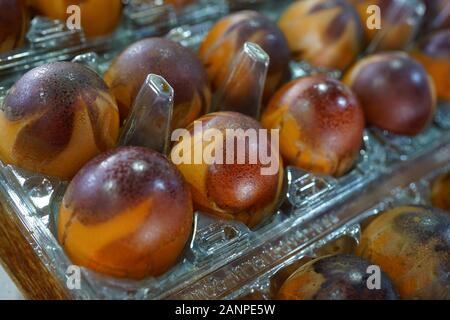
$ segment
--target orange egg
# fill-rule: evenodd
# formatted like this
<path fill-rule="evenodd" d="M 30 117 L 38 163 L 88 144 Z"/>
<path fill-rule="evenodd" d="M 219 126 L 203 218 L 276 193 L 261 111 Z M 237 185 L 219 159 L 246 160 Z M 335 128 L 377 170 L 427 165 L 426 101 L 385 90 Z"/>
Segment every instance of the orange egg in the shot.
<path fill-rule="evenodd" d="M 305 60 L 314 66 L 343 70 L 355 60 L 362 48 L 363 34 L 361 23 L 356 10 L 344 0 L 305 0 L 293 2 L 282 15 L 279 20 L 279 26 L 287 38 L 290 49 L 293 55 L 296 60 Z"/>
<path fill-rule="evenodd" d="M 114 60 L 104 76 L 105 81 L 110 87 L 117 100 L 122 120 L 128 116 L 133 103 L 146 79 L 147 75 L 152 73 L 164 77 L 174 90 L 174 105 L 172 127 L 176 128 L 185 127 L 201 115 L 209 111 L 211 103 L 211 95 L 205 70 L 201 62 L 190 49 L 186 48 L 175 42 L 161 38 L 149 38 L 137 42 L 129 46 Z"/>
<path fill-rule="evenodd" d="M 79 6 L 81 14 L 81 25 L 87 37 L 105 35 L 113 32 L 116 28 L 121 18 L 122 6 L 122 0 L 54 0 L 50 1 L 46 0 L 29 0 L 31 6 L 40 14 L 50 18 L 60 20 L 65 22 L 72 14 L 67 12 L 69 6 L 74 5 Z"/>
<path fill-rule="evenodd" d="M 429 124 L 433 118 L 436 108 L 436 98 L 434 85 L 432 80 L 422 65 L 403 52 L 388 52 L 368 56 L 358 61 L 347 73 L 344 78 L 344 82 L 351 87 L 358 98 L 364 110 L 365 116 L 368 123 L 382 129 L 398 134 L 414 136 L 423 131 Z"/>
<path fill-rule="evenodd" d="M 450 294 L 450 215 L 441 211 L 418 206 L 403 206 L 386 211 L 375 218 L 363 232 L 360 244 L 356 250 L 357 254 L 377 265 L 390 276 L 402 299 L 447 299 Z"/>
<path fill-rule="evenodd" d="M 450 171 L 449 173 L 444 174 L 436 179 L 432 184 L 431 197 L 433 206 L 450 212 Z"/>
<path fill-rule="evenodd" d="M 172 149 L 171 158 L 183 175 L 191 188 L 195 206 L 202 211 L 222 218 L 242 221 L 250 227 L 255 227 L 269 217 L 275 212 L 282 189 L 284 179 L 283 168 L 281 160 L 272 145 L 270 139 L 270 133 L 266 132 L 262 133 L 266 138 L 265 143 L 260 136 L 257 140 L 248 141 L 243 134 L 237 134 L 235 147 L 227 146 L 227 139 L 226 130 L 235 129 L 246 131 L 253 130 L 259 136 L 260 124 L 255 120 L 242 114 L 233 112 L 219 112 L 206 115 L 196 121 L 202 131 L 195 130 L 195 123 L 188 127 L 189 139 L 181 139 Z M 262 169 L 271 166 L 263 163 L 258 155 L 262 147 L 262 143 L 267 144 L 264 149 L 273 152 L 272 172 L 263 173 Z M 218 161 L 213 163 L 205 160 L 204 156 L 207 150 L 214 150 L 215 154 L 223 154 L 222 162 Z M 219 131 L 222 136 L 208 143 L 200 143 L 210 129 Z M 176 160 L 183 152 L 188 152 L 195 157 L 196 150 L 200 150 L 200 161 L 195 161 L 193 157 L 183 162 Z M 242 152 L 246 160 L 239 163 L 237 147 L 241 142 L 247 147 Z M 250 162 L 251 155 L 256 156 L 256 161 Z M 232 160 L 227 161 L 228 157 Z"/>
<path fill-rule="evenodd" d="M 339 255 L 327 256 L 315 259 L 303 265 L 287 279 L 278 292 L 277 299 L 284 300 L 398 300 L 398 295 L 396 290 L 388 276 L 382 271 L 380 282 L 381 288 L 375 290 L 369 289 L 367 284 L 371 274 L 367 272 L 372 263 L 356 256 L 345 254 Z"/>
<path fill-rule="evenodd" d="M 207 70 L 208 76 L 214 91 L 218 89 L 225 84 L 227 75 L 229 75 L 233 67 L 234 58 L 238 55 L 246 42 L 252 42 L 258 45 L 269 55 L 270 62 L 264 92 L 264 99 L 268 100 L 278 87 L 289 78 L 289 49 L 285 37 L 274 22 L 260 13 L 252 11 L 240 11 L 220 19 L 211 29 L 199 49 L 199 55 Z M 249 70 L 233 87 L 233 91 L 226 93 L 232 97 L 233 101 L 239 101 L 242 96 L 248 96 L 254 89 L 250 86 L 258 80 L 251 78 L 251 70 Z"/>
<path fill-rule="evenodd" d="M 137 147 L 124 147 L 101 155 L 90 162 L 75 176 L 67 190 L 60 208 L 58 219 L 58 239 L 73 263 L 99 272 L 118 277 L 140 279 L 149 276 L 158 276 L 164 273 L 175 264 L 191 233 L 193 218 L 192 202 L 188 188 L 181 175 L 165 157 L 151 150 Z"/>
<path fill-rule="evenodd" d="M 421 41 L 417 48 L 413 52 L 413 57 L 422 63 L 433 80 L 435 85 L 438 98 L 445 100 L 450 100 L 450 29 L 446 29 L 430 35 Z"/>
<path fill-rule="evenodd" d="M 5 162 L 31 171 L 66 179 L 72 178 L 83 165 L 98 154 L 115 146 L 119 131 L 119 115 L 117 105 L 106 84 L 95 72 L 79 64 L 66 62 L 55 62 L 38 67 L 26 73 L 9 91 L 0 110 L 0 130 L 2 137 L 0 141 L 0 159 Z"/>
<path fill-rule="evenodd" d="M 280 89 L 274 96 L 262 116 L 262 126 L 267 128 L 280 130 L 280 152 L 287 163 L 316 173 L 341 176 L 351 169 L 358 157 L 363 140 L 364 120 L 363 111 L 352 91 L 339 81 L 325 76 L 320 75 L 301 78 L 292 81 Z"/>
<path fill-rule="evenodd" d="M 0 53 L 6 52 L 19 47 L 23 45 L 29 22 L 29 19 L 24 0 L 0 0 Z"/>

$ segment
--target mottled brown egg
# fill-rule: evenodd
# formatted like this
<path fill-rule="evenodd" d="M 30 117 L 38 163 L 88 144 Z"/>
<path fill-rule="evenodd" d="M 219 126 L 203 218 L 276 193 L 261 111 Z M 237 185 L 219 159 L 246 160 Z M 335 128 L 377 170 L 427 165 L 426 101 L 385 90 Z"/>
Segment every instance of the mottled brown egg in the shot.
<path fill-rule="evenodd" d="M 31 7 L 35 9 L 37 13 L 48 17 L 52 19 L 56 19 L 65 22 L 73 15 L 73 12 L 67 13 L 68 7 L 72 5 L 77 5 L 80 9 L 81 26 L 88 37 L 105 35 L 114 31 L 119 23 L 121 18 L 122 6 L 122 0 L 54 0 L 50 1 L 46 0 L 29 0 Z"/>
<path fill-rule="evenodd" d="M 450 299 L 450 214 L 438 210 L 417 206 L 402 206 L 385 212 L 376 217 L 363 232 L 360 244 L 356 251 L 357 255 L 367 259 L 379 266 L 390 276 L 402 299 Z"/>
<path fill-rule="evenodd" d="M 365 39 L 367 44 L 375 40 L 375 47 L 376 51 L 400 50 L 405 48 L 414 38 L 417 33 L 419 25 L 421 21 L 416 11 L 418 6 L 406 1 L 380 0 L 350 0 L 356 8 L 359 14 L 364 27 Z M 374 27 L 374 20 L 377 16 L 370 6 L 378 6 L 381 20 L 378 28 Z"/>
<path fill-rule="evenodd" d="M 66 191 L 59 213 L 57 222 L 58 230 L 58 239 L 73 263 L 116 277 L 139 279 L 149 276 L 159 276 L 175 264 L 191 233 L 193 218 L 192 202 L 189 189 L 178 170 L 163 156 L 149 149 L 134 147 L 124 147 L 100 155 L 87 164 L 74 178 Z"/>
<path fill-rule="evenodd" d="M 363 111 L 351 90 L 337 80 L 321 75 L 297 79 L 285 85 L 275 94 L 262 116 L 262 126 L 267 128 L 280 130 L 280 152 L 287 163 L 317 173 L 340 176 L 346 173 L 353 165 L 359 154 L 363 139 L 363 133 L 365 124 Z"/>
<path fill-rule="evenodd" d="M 436 88 L 437 98 L 444 100 L 450 100 L 450 29 L 439 31 L 430 35 L 421 41 L 417 48 L 413 52 L 413 57 L 423 64 L 423 65 L 429 74 L 433 79 Z"/>
<path fill-rule="evenodd" d="M 426 31 L 438 30 L 448 28 L 450 27 L 450 0 L 423 0 L 426 6 L 426 10 L 425 19 L 423 27 Z"/>
<path fill-rule="evenodd" d="M 28 26 L 29 22 L 29 19 L 24 0 L 0 0 L 0 53 L 3 53 L 19 47 L 23 44 Z"/>
<path fill-rule="evenodd" d="M 283 82 L 287 80 L 289 76 L 289 63 L 290 55 L 288 45 L 284 36 L 275 23 L 260 13 L 252 11 L 240 11 L 220 19 L 211 29 L 202 44 L 199 50 L 199 55 L 205 66 L 214 91 L 220 88 L 225 82 L 227 76 L 233 67 L 233 60 L 237 56 L 244 46 L 245 42 L 252 42 L 258 45 L 268 54 L 270 61 L 264 92 L 264 99 L 267 100 Z M 251 71 L 249 74 L 233 87 L 233 92 L 226 93 L 234 98 L 229 98 L 239 100 L 240 97 L 246 96 L 252 93 L 251 84 L 257 80 L 251 78 Z"/>
<path fill-rule="evenodd" d="M 195 206 L 202 211 L 222 218 L 242 221 L 250 227 L 255 227 L 275 212 L 282 189 L 284 177 L 282 164 L 279 155 L 271 142 L 271 133 L 266 131 L 260 131 L 261 127 L 257 121 L 245 115 L 233 112 L 220 112 L 209 114 L 199 119 L 189 127 L 187 136 L 182 137 L 172 150 L 171 155 L 172 160 L 184 176 L 191 188 Z M 267 162 L 259 155 L 273 155 Z M 235 138 L 227 133 L 227 129 L 231 135 L 236 134 Z M 233 146 L 226 141 L 234 142 Z M 216 156 L 215 160 L 209 156 Z M 254 138 L 250 138 L 253 132 Z"/>
<path fill-rule="evenodd" d="M 444 174 L 436 179 L 432 184 L 431 196 L 432 200 L 432 204 L 433 206 L 450 212 L 450 171 L 449 173 Z"/>
<path fill-rule="evenodd" d="M 344 82 L 351 87 L 357 96 L 364 110 L 367 122 L 382 129 L 398 134 L 409 135 L 415 135 L 424 130 L 432 119 L 436 108 L 436 101 L 434 85 L 431 79 L 422 65 L 404 53 L 396 52 L 369 55 L 354 65 L 344 77 Z"/>
<path fill-rule="evenodd" d="M 119 115 L 117 105 L 108 88 L 100 76 L 90 69 L 79 64 L 66 62 L 55 62 L 38 67 L 28 72 L 16 82 L 7 95 L 0 109 L 0 131 L 2 135 L 0 142 L 0 159 L 5 162 L 31 171 L 66 179 L 72 178 L 83 165 L 98 154 L 115 146 L 118 137 L 119 127 Z"/>
<path fill-rule="evenodd" d="M 186 48 L 175 42 L 161 38 L 149 38 L 137 42 L 128 47 L 114 60 L 104 77 L 117 100 L 122 121 L 128 116 L 133 103 L 146 79 L 147 75 L 153 73 L 161 76 L 174 88 L 174 105 L 172 127 L 176 128 L 185 127 L 200 116 L 209 111 L 211 100 L 211 95 L 205 70 L 201 62 L 190 49 Z"/>
<path fill-rule="evenodd" d="M 315 259 L 303 265 L 287 279 L 278 292 L 277 299 L 284 300 L 397 300 L 398 296 L 397 292 L 388 276 L 383 272 L 381 272 L 380 289 L 369 288 L 369 285 L 373 285 L 370 277 L 373 273 L 370 262 L 354 255 L 343 254 L 339 255 L 327 256 Z"/>
<path fill-rule="evenodd" d="M 355 9 L 344 0 L 305 0 L 294 2 L 282 15 L 279 21 L 279 26 L 287 38 L 291 52 L 296 60 L 304 60 L 317 67 L 322 67 L 343 70 L 353 62 L 362 49 L 363 33 L 360 19 Z"/>

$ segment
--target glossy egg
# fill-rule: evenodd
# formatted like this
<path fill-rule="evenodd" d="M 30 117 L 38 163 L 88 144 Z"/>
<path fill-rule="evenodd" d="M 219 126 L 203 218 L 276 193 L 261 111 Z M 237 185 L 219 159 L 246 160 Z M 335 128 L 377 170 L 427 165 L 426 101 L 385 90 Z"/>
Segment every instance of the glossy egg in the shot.
<path fill-rule="evenodd" d="M 252 42 L 257 44 L 269 55 L 270 61 L 264 92 L 264 98 L 267 100 L 282 83 L 288 79 L 289 75 L 289 61 L 290 57 L 288 45 L 284 36 L 275 23 L 268 18 L 259 13 L 252 11 L 241 11 L 220 19 L 211 29 L 202 44 L 199 51 L 199 55 L 205 66 L 213 89 L 216 90 L 226 82 L 226 78 L 233 66 L 233 60 L 237 56 L 244 46 L 245 42 Z M 235 96 L 244 96 L 249 94 L 248 79 L 244 77 L 242 82 L 235 86 L 236 91 L 228 94 Z"/>
<path fill-rule="evenodd" d="M 359 155 L 363 139 L 363 133 L 365 124 L 363 111 L 351 90 L 339 81 L 322 75 L 298 78 L 287 84 L 278 91 L 271 100 L 267 108 L 262 115 L 262 125 L 267 128 L 280 130 L 280 152 L 287 163 L 317 173 L 340 176 L 346 173 L 354 164 Z"/>
<path fill-rule="evenodd" d="M 432 119 L 436 108 L 436 102 L 434 84 L 422 65 L 407 55 L 399 52 L 390 52 L 368 56 L 354 65 L 344 78 L 344 82 L 349 85 L 356 94 L 363 108 L 368 123 L 380 128 L 397 134 L 410 135 L 415 135 L 424 130 Z"/>
<path fill-rule="evenodd" d="M 149 149 L 134 147 L 124 147 L 102 154 L 87 164 L 74 178 L 66 191 L 58 216 L 58 239 L 73 263 L 111 276 L 135 279 L 161 275 L 175 264 L 191 233 L 193 218 L 192 202 L 189 189 L 178 170 L 163 156 Z"/>
<path fill-rule="evenodd" d="M 439 177 L 432 183 L 431 198 L 433 206 L 450 212 L 450 171 L 444 174 Z"/>
<path fill-rule="evenodd" d="M 446 29 L 432 34 L 422 40 L 418 47 L 413 52 L 413 57 L 423 64 L 429 74 L 433 79 L 435 85 L 438 98 L 444 100 L 450 100 L 450 29 Z"/>
<path fill-rule="evenodd" d="M 0 53 L 3 53 L 19 47 L 23 44 L 28 26 L 29 22 L 25 2 L 24 0 L 0 0 Z"/>
<path fill-rule="evenodd" d="M 261 126 L 256 120 L 242 114 L 233 112 L 220 112 L 209 114 L 199 119 L 195 123 L 188 127 L 188 136 L 181 139 L 174 147 L 171 153 L 171 158 L 185 177 L 191 188 L 195 206 L 204 212 L 226 219 L 238 220 L 253 228 L 273 214 L 278 204 L 279 197 L 282 190 L 284 177 L 282 163 L 271 142 L 270 132 L 260 132 Z M 226 130 L 255 130 L 257 139 L 246 139 L 244 135 L 238 133 L 235 139 L 227 137 Z M 273 152 L 272 162 L 268 164 L 263 164 L 262 159 L 258 154 L 266 150 Z M 204 155 L 212 154 L 212 150 L 217 154 L 223 155 L 222 161 L 206 161 Z M 222 135 L 206 142 L 208 132 L 217 131 Z M 191 153 L 184 162 L 180 159 L 187 152 Z M 265 173 L 262 169 L 271 167 L 274 171 Z M 234 147 L 227 144 L 227 140 L 236 142 Z M 239 151 L 238 147 L 242 142 L 246 148 Z M 244 162 L 238 159 L 239 154 L 245 156 Z M 195 155 L 204 156 L 195 162 Z M 250 159 L 253 155 L 257 158 L 253 163 Z M 204 139 L 205 143 L 200 142 Z"/>
<path fill-rule="evenodd" d="M 315 259 L 303 265 L 287 279 L 278 292 L 277 299 L 284 300 L 394 300 L 398 299 L 398 295 L 389 277 L 383 272 L 381 272 L 380 289 L 369 289 L 368 283 L 372 283 L 369 278 L 372 274 L 368 272 L 372 263 L 356 256 L 344 254 L 346 255 L 339 255 L 327 256 Z"/>
<path fill-rule="evenodd" d="M 107 86 L 102 79 L 92 70 L 79 64 L 66 62 L 55 62 L 38 67 L 28 72 L 16 82 L 7 95 L 0 110 L 0 131 L 2 135 L 0 142 L 0 159 L 5 162 L 31 171 L 66 179 L 72 178 L 83 165 L 98 154 L 115 146 L 119 131 L 119 115 L 116 103 Z"/>
<path fill-rule="evenodd" d="M 405 48 L 415 36 L 418 30 L 419 25 L 421 21 L 416 11 L 417 6 L 407 1 L 381 0 L 349 0 L 357 9 L 364 27 L 365 39 L 366 43 L 369 44 L 374 41 L 376 51 L 381 51 L 400 50 Z M 378 6 L 380 15 L 380 22 L 378 26 L 373 25 L 374 19 L 378 17 L 370 6 Z"/>
<path fill-rule="evenodd" d="M 81 27 L 83 28 L 85 35 L 89 37 L 105 35 L 114 31 L 120 22 L 122 10 L 122 0 L 54 0 L 50 1 L 46 0 L 29 0 L 32 7 L 40 14 L 52 19 L 57 19 L 66 22 L 73 13 L 68 14 L 67 11 L 69 6 L 76 5 L 80 7 Z"/>
<path fill-rule="evenodd" d="M 362 48 L 363 37 L 363 33 L 360 19 L 355 9 L 344 0 L 305 0 L 293 2 L 282 15 L 279 20 L 279 26 L 287 38 L 293 57 L 297 60 L 305 60 L 314 66 L 343 70 L 355 60 Z"/>
<path fill-rule="evenodd" d="M 402 299 L 448 299 L 450 295 L 450 214 L 438 210 L 415 206 L 402 206 L 385 212 L 376 217 L 363 232 L 360 244 L 356 250 L 357 254 L 379 266 L 390 276 Z"/>
<path fill-rule="evenodd" d="M 173 128 L 185 127 L 204 113 L 208 112 L 211 102 L 211 95 L 205 70 L 201 62 L 190 49 L 186 48 L 175 42 L 161 38 L 149 38 L 134 43 L 122 52 L 113 62 L 104 77 L 117 100 L 122 120 L 128 116 L 133 103 L 139 92 L 148 74 L 154 73 L 161 76 L 174 88 L 174 95 Z"/>

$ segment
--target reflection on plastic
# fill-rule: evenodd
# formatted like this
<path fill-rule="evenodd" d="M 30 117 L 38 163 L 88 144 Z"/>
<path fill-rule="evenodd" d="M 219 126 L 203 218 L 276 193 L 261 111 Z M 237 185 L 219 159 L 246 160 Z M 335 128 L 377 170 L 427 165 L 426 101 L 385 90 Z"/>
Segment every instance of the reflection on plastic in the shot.
<path fill-rule="evenodd" d="M 90 52 L 83 54 L 79 55 L 72 59 L 71 63 L 72 62 L 81 64 L 90 68 L 99 74 L 101 74 L 99 68 L 99 56 L 94 52 Z"/>
<path fill-rule="evenodd" d="M 32 20 L 30 29 L 26 37 L 32 49 L 52 49 L 69 47 L 79 45 L 86 41 L 83 30 L 79 29 L 69 30 L 63 22 L 39 16 L 37 16 Z"/>
<path fill-rule="evenodd" d="M 268 54 L 258 45 L 250 42 L 246 42 L 242 50 L 234 59 L 232 63 L 232 67 L 222 87 L 218 89 L 214 105 L 216 111 L 236 111 L 252 117 L 258 119 L 261 111 L 262 98 L 270 60 Z"/>
<path fill-rule="evenodd" d="M 146 147 L 165 154 L 169 151 L 171 121 L 173 112 L 174 92 L 172 88 L 165 79 L 160 76 L 151 73 L 147 78 L 138 95 L 133 105 L 131 114 L 125 123 L 119 141 L 119 145 L 129 145 Z"/>

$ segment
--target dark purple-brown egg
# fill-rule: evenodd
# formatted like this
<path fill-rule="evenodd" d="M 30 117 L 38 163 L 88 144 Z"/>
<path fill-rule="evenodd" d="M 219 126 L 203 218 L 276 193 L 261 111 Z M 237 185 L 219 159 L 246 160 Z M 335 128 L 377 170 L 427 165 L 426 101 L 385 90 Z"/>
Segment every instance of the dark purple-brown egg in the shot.
<path fill-rule="evenodd" d="M 397 134 L 410 135 L 416 135 L 425 129 L 432 119 L 436 108 L 435 88 L 432 80 L 422 65 L 404 53 L 395 52 L 370 55 L 364 58 L 355 64 L 344 77 L 344 82 L 350 86 L 357 96 L 364 110 L 367 122 L 372 125 Z"/>
<path fill-rule="evenodd" d="M 159 38 L 149 38 L 134 43 L 124 50 L 114 61 L 106 73 L 104 78 L 117 100 L 122 121 L 130 114 L 133 103 L 146 79 L 147 75 L 153 73 L 161 76 L 174 88 L 174 104 L 172 128 L 183 128 L 210 109 L 211 95 L 205 70 L 201 62 L 190 49 L 170 40 Z"/>
<path fill-rule="evenodd" d="M 398 300 L 398 295 L 396 290 L 388 276 L 381 270 L 380 288 L 368 288 L 373 284 L 370 277 L 374 271 L 370 268 L 373 264 L 366 260 L 353 255 L 344 254 L 340 255 L 327 256 L 315 259 L 303 265 L 287 279 L 278 292 L 277 299 L 284 300 Z"/>
<path fill-rule="evenodd" d="M 119 114 L 116 102 L 105 82 L 92 70 L 80 64 L 65 62 L 55 62 L 38 67 L 28 72 L 14 84 L 8 93 L 0 109 L 0 131 L 2 135 L 0 142 L 0 159 L 5 162 L 31 171 L 61 178 L 66 180 L 72 178 L 84 164 L 97 155 L 115 146 L 119 132 Z"/>
<path fill-rule="evenodd" d="M 149 276 L 158 276 L 167 271 L 177 260 L 191 234 L 193 217 L 192 202 L 189 189 L 180 173 L 165 157 L 151 150 L 137 147 L 124 147 L 102 154 L 87 164 L 74 178 L 66 191 L 58 216 L 58 239 L 70 258 L 72 262 L 99 272 L 118 277 L 140 279 Z"/>

